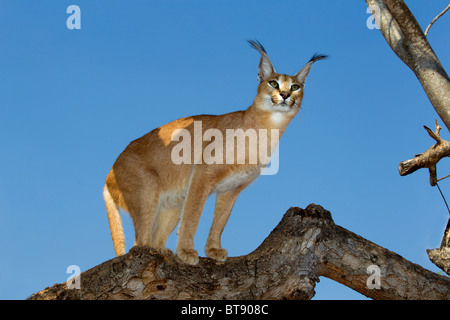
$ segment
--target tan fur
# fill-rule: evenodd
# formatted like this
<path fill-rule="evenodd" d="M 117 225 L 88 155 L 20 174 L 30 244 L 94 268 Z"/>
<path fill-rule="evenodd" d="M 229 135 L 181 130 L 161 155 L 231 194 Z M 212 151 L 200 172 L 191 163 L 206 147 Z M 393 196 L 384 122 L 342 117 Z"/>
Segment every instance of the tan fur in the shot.
<path fill-rule="evenodd" d="M 257 163 L 250 164 L 247 152 L 245 164 L 207 164 L 203 161 L 194 165 L 193 141 L 191 156 L 191 164 L 174 164 L 171 157 L 172 150 L 180 141 L 172 141 L 172 135 L 175 129 L 186 129 L 194 138 L 194 121 L 201 121 L 203 134 L 209 128 L 218 129 L 225 138 L 227 129 L 278 129 L 280 138 L 291 120 L 298 112 L 303 95 L 303 82 L 294 76 L 289 76 L 271 72 L 260 84 L 253 104 L 246 110 L 221 115 L 200 115 L 176 120 L 152 131 L 131 143 L 118 157 L 107 177 L 104 192 L 105 202 L 114 246 L 117 255 L 125 254 L 125 245 L 118 207 L 130 213 L 135 229 L 135 245 L 152 247 L 156 249 L 163 250 L 169 236 L 179 222 L 177 248 L 177 256 L 187 263 L 196 265 L 199 256 L 194 248 L 194 237 L 205 202 L 212 193 L 217 193 L 217 196 L 212 225 L 205 248 L 206 256 L 223 262 L 227 257 L 227 251 L 221 247 L 220 238 L 233 206 L 240 192 L 258 176 L 263 165 L 258 157 Z M 289 92 L 290 96 L 287 100 L 287 106 L 280 106 L 283 101 L 280 95 L 281 91 Z M 273 79 L 279 83 L 279 89 L 275 89 L 269 84 Z M 294 84 L 300 85 L 300 89 L 292 92 L 290 88 Z M 211 142 L 203 141 L 202 150 Z M 269 152 L 275 150 L 272 145 Z"/>

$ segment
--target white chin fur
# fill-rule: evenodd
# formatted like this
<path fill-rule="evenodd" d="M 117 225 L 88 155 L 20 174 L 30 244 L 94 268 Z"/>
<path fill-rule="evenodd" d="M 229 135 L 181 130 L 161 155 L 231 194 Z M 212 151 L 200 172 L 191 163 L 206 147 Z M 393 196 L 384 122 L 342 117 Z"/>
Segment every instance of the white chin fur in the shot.
<path fill-rule="evenodd" d="M 279 123 L 283 122 L 285 117 L 285 112 L 273 112 L 270 117 L 272 122 L 276 124 Z"/>
<path fill-rule="evenodd" d="M 277 104 L 279 105 L 275 105 L 272 107 L 274 111 L 283 112 L 289 112 L 293 109 L 286 104 Z"/>

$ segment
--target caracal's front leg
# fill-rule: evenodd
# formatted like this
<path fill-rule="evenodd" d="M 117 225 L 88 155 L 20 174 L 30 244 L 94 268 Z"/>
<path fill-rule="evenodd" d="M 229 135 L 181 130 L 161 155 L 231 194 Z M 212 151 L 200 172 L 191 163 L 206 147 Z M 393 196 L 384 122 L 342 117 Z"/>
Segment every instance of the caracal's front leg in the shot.
<path fill-rule="evenodd" d="M 205 247 L 205 252 L 208 257 L 220 261 L 225 261 L 227 258 L 227 251 L 221 247 L 221 235 L 227 222 L 231 212 L 234 204 L 239 194 L 243 188 L 238 188 L 238 189 L 219 194 L 217 194 L 213 219 L 213 221 Z"/>
<path fill-rule="evenodd" d="M 209 186 L 207 179 L 202 179 L 197 172 L 194 172 L 185 201 L 181 215 L 180 225 L 178 231 L 177 248 L 176 246 L 177 255 L 181 260 L 189 264 L 194 265 L 199 262 L 198 252 L 194 249 L 194 238 L 203 209 L 205 203 L 210 193 L 211 189 Z"/>

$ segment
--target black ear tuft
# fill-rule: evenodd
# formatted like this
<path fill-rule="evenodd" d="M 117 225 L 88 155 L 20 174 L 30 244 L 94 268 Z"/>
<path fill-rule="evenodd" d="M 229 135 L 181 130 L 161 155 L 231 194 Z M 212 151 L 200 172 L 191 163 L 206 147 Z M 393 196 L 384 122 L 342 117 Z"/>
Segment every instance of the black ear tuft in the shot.
<path fill-rule="evenodd" d="M 327 58 L 327 56 L 326 55 L 318 54 L 314 54 L 313 56 L 308 62 L 295 76 L 301 84 L 304 84 L 307 77 L 314 62 Z"/>
<path fill-rule="evenodd" d="M 319 54 L 315 53 L 311 59 L 310 58 L 309 62 L 315 62 L 319 60 L 325 59 L 329 56 L 321 54 Z"/>
<path fill-rule="evenodd" d="M 261 43 L 256 40 L 248 40 L 248 42 L 252 48 L 253 48 L 258 51 L 261 55 L 261 56 L 258 69 L 258 76 L 257 78 L 259 82 L 261 82 L 267 79 L 271 74 L 275 72 L 275 70 L 268 56 L 266 51 L 262 45 Z"/>
<path fill-rule="evenodd" d="M 260 42 L 256 40 L 249 40 L 247 41 L 250 45 L 250 46 L 262 54 L 263 53 L 267 54 L 266 50 Z"/>

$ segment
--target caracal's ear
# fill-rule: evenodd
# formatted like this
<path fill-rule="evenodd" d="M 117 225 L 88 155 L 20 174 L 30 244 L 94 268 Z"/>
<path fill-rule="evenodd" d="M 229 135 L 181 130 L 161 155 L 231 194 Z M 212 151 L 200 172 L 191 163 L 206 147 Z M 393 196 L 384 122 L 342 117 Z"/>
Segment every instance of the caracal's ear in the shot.
<path fill-rule="evenodd" d="M 259 41 L 249 40 L 248 41 L 252 48 L 256 49 L 261 55 L 258 72 L 258 81 L 261 82 L 267 79 L 271 74 L 275 72 L 275 70 L 268 56 L 266 51 Z"/>
<path fill-rule="evenodd" d="M 327 58 L 327 56 L 326 55 L 322 55 L 314 54 L 312 58 L 309 61 L 295 76 L 299 82 L 303 85 L 310 71 L 312 64 L 317 61 L 323 59 Z"/>

